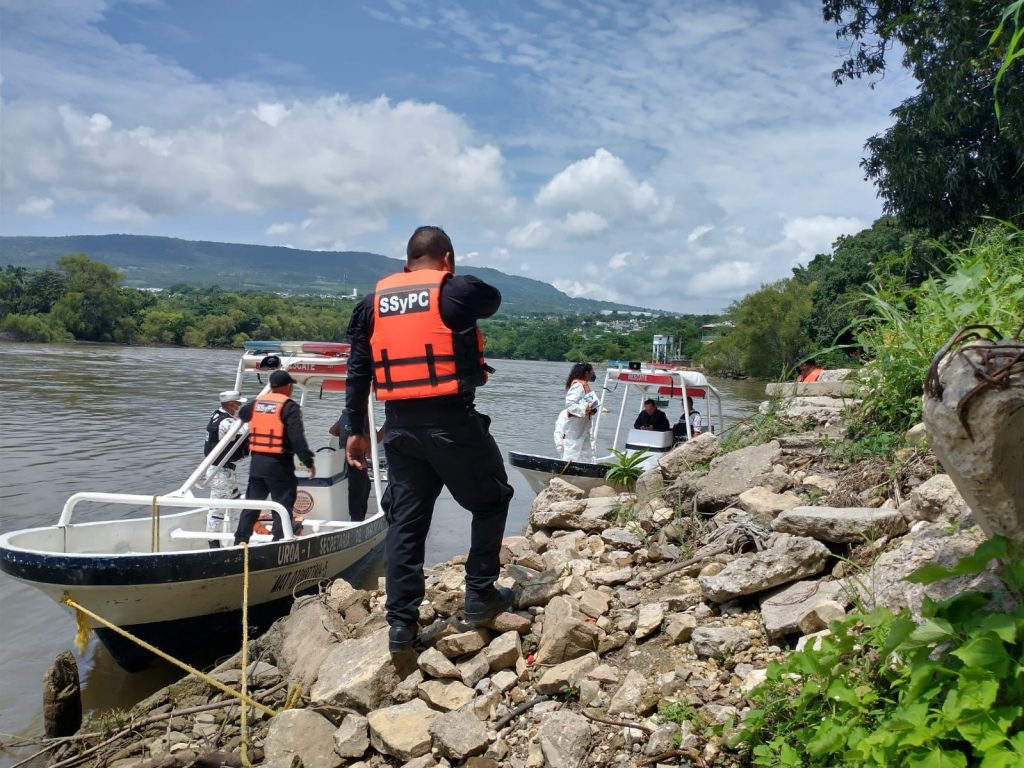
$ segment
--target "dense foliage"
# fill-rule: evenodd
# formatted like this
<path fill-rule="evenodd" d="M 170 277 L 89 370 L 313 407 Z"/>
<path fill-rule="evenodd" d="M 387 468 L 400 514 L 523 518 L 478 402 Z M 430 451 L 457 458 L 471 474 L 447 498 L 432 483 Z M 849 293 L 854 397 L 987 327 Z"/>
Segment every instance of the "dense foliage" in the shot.
<path fill-rule="evenodd" d="M 862 164 L 868 178 L 874 181 L 889 213 L 898 214 L 907 226 L 924 228 L 934 235 L 971 230 L 984 215 L 1010 220 L 1024 212 L 1024 61 L 1011 53 L 1019 38 L 1008 32 L 992 39 L 1007 9 L 1003 3 L 986 0 L 823 0 L 824 19 L 837 25 L 837 36 L 851 42 L 850 53 L 834 74 L 836 82 L 884 74 L 892 65 L 886 58 L 895 50 L 902 51 L 902 63 L 920 84 L 918 92 L 893 110 L 894 125 L 866 142 L 868 154 Z M 998 95 L 1001 111 L 997 117 L 995 77 L 1000 76 Z"/>
<path fill-rule="evenodd" d="M 754 766 L 905 766 L 909 768 L 1007 768 L 1024 764 L 1024 689 L 1021 672 L 1024 642 L 1024 546 L 998 537 L 981 544 L 976 553 L 949 570 L 936 565 L 927 566 L 909 579 L 928 584 L 947 577 L 982 574 L 995 559 L 1002 584 L 997 593 L 966 592 L 940 604 L 925 599 L 922 624 L 916 623 L 906 610 L 895 614 L 884 608 L 851 616 L 831 626 L 833 635 L 769 668 L 767 681 L 752 694 L 755 703 L 736 740 L 746 742 Z"/>

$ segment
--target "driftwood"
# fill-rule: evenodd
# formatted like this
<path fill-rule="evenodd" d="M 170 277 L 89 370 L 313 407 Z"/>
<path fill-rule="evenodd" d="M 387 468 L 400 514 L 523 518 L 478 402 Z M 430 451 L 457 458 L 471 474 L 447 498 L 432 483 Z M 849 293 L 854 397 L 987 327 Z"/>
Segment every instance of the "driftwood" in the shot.
<path fill-rule="evenodd" d="M 542 694 L 518 706 L 496 722 L 492 729 L 495 731 L 499 731 L 503 728 L 516 717 L 536 705 L 551 698 L 551 695 Z"/>
<path fill-rule="evenodd" d="M 635 582 L 636 587 L 641 587 L 684 569 L 699 563 L 718 554 L 724 553 L 730 550 L 730 547 L 726 545 L 721 545 L 704 552 L 699 550 L 695 556 L 662 569 L 641 580 Z"/>
<path fill-rule="evenodd" d="M 653 733 L 653 729 L 651 727 L 641 723 L 617 720 L 594 714 L 587 710 L 583 710 L 579 713 L 592 721 L 608 725 L 636 729 L 649 735 Z"/>

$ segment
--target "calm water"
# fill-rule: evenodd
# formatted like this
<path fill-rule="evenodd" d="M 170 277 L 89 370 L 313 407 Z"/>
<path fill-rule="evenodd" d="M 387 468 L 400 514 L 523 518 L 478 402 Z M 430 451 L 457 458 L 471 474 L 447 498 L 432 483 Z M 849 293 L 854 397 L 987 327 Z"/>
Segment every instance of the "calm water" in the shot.
<path fill-rule="evenodd" d="M 36 346 L 0 342 L 0 390 L 6 406 L 0 409 L 0 532 L 55 523 L 65 499 L 75 491 L 92 490 L 152 494 L 177 488 L 200 459 L 206 421 L 216 406 L 216 392 L 231 387 L 239 354 L 232 351 L 69 345 Z M 0 574 L 0 734 L 41 732 L 41 679 L 57 652 L 72 648 L 74 625 L 69 614 L 34 590 Z M 568 366 L 564 363 L 493 361 L 498 373 L 478 394 L 478 408 L 492 417 L 492 432 L 502 450 L 550 453 L 553 422 L 561 405 Z M 87 711 L 128 706 L 179 676 L 174 668 L 160 664 L 136 676 L 123 673 L 95 640 L 79 660 Z M 468 545 L 467 515 L 445 493 L 439 503 L 428 542 L 428 562 L 435 562 L 465 551 Z M 727 425 L 755 409 L 764 389 L 760 383 L 715 381 L 723 395 Z M 313 449 L 327 443 L 326 431 L 342 407 L 340 396 L 334 394 L 335 403 L 307 408 L 306 428 Z M 511 467 L 508 474 L 516 490 L 507 527 L 510 534 L 522 530 L 533 498 L 525 482 Z M 603 416 L 599 448 L 609 445 L 617 412 Z M 365 582 L 375 583 L 380 564 L 367 570 Z M 98 508 L 84 508 L 80 520 L 100 515 Z M 675 403 L 668 412 L 673 423 L 679 414 Z M 0 752 L 0 767 L 13 761 Z M 254 382 L 245 393 L 254 394 Z"/>

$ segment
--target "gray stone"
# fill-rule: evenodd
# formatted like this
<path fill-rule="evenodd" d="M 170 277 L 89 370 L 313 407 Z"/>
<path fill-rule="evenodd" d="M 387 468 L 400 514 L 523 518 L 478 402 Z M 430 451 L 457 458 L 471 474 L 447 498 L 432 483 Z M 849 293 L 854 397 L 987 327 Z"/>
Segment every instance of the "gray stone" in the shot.
<path fill-rule="evenodd" d="M 610 485 L 600 485 L 591 489 L 588 493 L 588 498 L 607 498 L 617 496 L 618 492 Z"/>
<path fill-rule="evenodd" d="M 961 422 L 956 408 L 979 383 L 972 365 L 983 368 L 982 351 L 990 343 L 978 341 L 964 346 L 958 353 L 947 355 L 939 367 L 940 398 L 927 393 L 924 399 L 924 418 L 931 446 L 985 533 L 990 536 L 1000 534 L 1014 540 L 1024 538 L 1024 421 L 1024 367 L 1018 364 L 1002 388 L 986 388 L 971 399 L 962 411 L 969 433 Z M 1024 341 L 1010 342 L 1003 340 L 998 364 L 1008 365 L 1012 355 L 1024 352 Z"/>
<path fill-rule="evenodd" d="M 488 745 L 488 733 L 480 720 L 469 710 L 445 713 L 434 719 L 429 728 L 433 746 L 443 757 L 460 760 L 483 753 Z"/>
<path fill-rule="evenodd" d="M 614 548 L 632 551 L 638 549 L 642 544 L 641 539 L 634 533 L 626 529 L 613 527 L 605 529 L 600 535 L 602 539 L 608 544 Z"/>
<path fill-rule="evenodd" d="M 497 672 L 491 679 L 491 684 L 498 690 L 502 692 L 507 691 L 516 685 L 519 681 L 519 675 L 513 670 L 508 669 Z"/>
<path fill-rule="evenodd" d="M 805 476 L 801 484 L 806 488 L 816 489 L 825 493 L 831 493 L 835 491 L 838 485 L 837 479 L 821 475 L 814 474 Z"/>
<path fill-rule="evenodd" d="M 546 605 L 552 599 L 563 592 L 563 588 L 561 574 L 550 571 L 545 572 L 526 579 L 517 579 L 514 589 L 515 593 L 515 605 L 520 609 Z"/>
<path fill-rule="evenodd" d="M 739 494 L 737 501 L 738 506 L 750 514 L 774 517 L 780 513 L 797 507 L 802 503 L 802 499 L 792 492 L 777 493 L 763 486 L 754 486 Z"/>
<path fill-rule="evenodd" d="M 348 633 L 343 617 L 318 600 L 310 600 L 296 606 L 285 622 L 281 622 L 281 646 L 277 656 L 277 663 L 291 681 L 301 684 L 308 691 L 316 679 L 320 666 L 338 643 L 338 637 L 346 637 Z"/>
<path fill-rule="evenodd" d="M 708 462 L 718 454 L 720 448 L 718 437 L 709 432 L 705 432 L 685 442 L 674 448 L 658 460 L 658 464 L 666 480 L 672 482 L 685 472 L 690 471 L 695 464 Z"/>
<path fill-rule="evenodd" d="M 442 654 L 450 659 L 477 652 L 486 646 L 488 638 L 485 630 L 476 629 L 469 631 L 450 635 L 439 640 L 435 646 Z"/>
<path fill-rule="evenodd" d="M 346 715 L 341 724 L 334 733 L 334 747 L 336 752 L 343 757 L 360 758 L 369 747 L 368 722 L 366 718 L 361 715 L 351 713 Z"/>
<path fill-rule="evenodd" d="M 589 750 L 591 739 L 591 731 L 589 723 L 583 716 L 567 710 L 560 710 L 544 718 L 537 733 L 537 739 L 547 768 L 578 768 Z"/>
<path fill-rule="evenodd" d="M 490 670 L 489 664 L 486 658 L 482 654 L 473 656 L 459 664 L 457 668 L 463 683 L 470 687 L 475 687 L 478 682 L 489 674 Z"/>
<path fill-rule="evenodd" d="M 445 711 L 460 709 L 474 699 L 474 690 L 456 680 L 429 680 L 420 684 L 417 689 L 419 697 L 434 708 Z"/>
<path fill-rule="evenodd" d="M 445 656 L 435 648 L 429 648 L 418 656 L 417 663 L 420 669 L 426 674 L 435 678 L 446 678 L 457 679 L 461 676 L 455 665 Z"/>
<path fill-rule="evenodd" d="M 910 494 L 910 514 L 907 522 L 914 522 L 920 520 L 935 521 L 944 517 L 948 519 L 956 518 L 964 504 L 964 500 L 949 475 L 937 474 L 912 490 Z"/>
<path fill-rule="evenodd" d="M 82 706 L 80 681 L 77 663 L 73 654 L 69 651 L 61 651 L 55 658 L 54 662 L 44 675 L 43 688 L 43 708 L 45 733 L 47 737 L 63 737 L 70 736 L 77 732 L 82 722 Z"/>
<path fill-rule="evenodd" d="M 370 732 L 371 745 L 378 751 L 401 760 L 407 761 L 427 754 L 431 747 L 430 725 L 440 714 L 418 698 L 406 703 L 372 711 L 367 716 Z"/>
<path fill-rule="evenodd" d="M 580 599 L 580 609 L 586 615 L 596 619 L 604 615 L 608 612 L 610 603 L 610 596 L 604 592 L 594 589 L 589 589 L 583 593 Z"/>
<path fill-rule="evenodd" d="M 926 425 L 922 422 L 915 425 L 908 430 L 906 434 L 906 439 L 908 446 L 923 451 L 928 449 L 928 439 Z"/>
<path fill-rule="evenodd" d="M 659 603 L 644 604 L 640 607 L 636 627 L 634 631 L 634 637 L 638 642 L 643 640 L 650 636 L 659 630 L 664 619 L 664 611 L 663 606 Z"/>
<path fill-rule="evenodd" d="M 588 498 L 583 513 L 583 517 L 589 519 L 602 521 L 606 521 L 622 504 L 625 498 L 621 495 L 616 495 L 609 497 Z"/>
<path fill-rule="evenodd" d="M 315 704 L 325 703 L 352 708 L 362 712 L 379 707 L 387 698 L 399 681 L 388 647 L 388 629 L 385 627 L 365 637 L 335 645 L 320 667 L 317 679 L 310 692 L 311 701 Z"/>
<path fill-rule="evenodd" d="M 548 483 L 544 491 L 538 496 L 543 495 L 547 503 L 562 501 L 582 499 L 586 496 L 587 492 L 559 477 L 553 477 Z"/>
<path fill-rule="evenodd" d="M 532 512 L 530 518 L 531 525 L 537 528 L 590 531 L 601 531 L 605 525 L 603 520 L 585 516 L 587 505 L 584 500 L 557 501 Z"/>
<path fill-rule="evenodd" d="M 753 485 L 756 477 L 769 472 L 780 455 L 779 442 L 773 441 L 766 444 L 748 447 L 720 456 L 713 460 L 710 469 L 706 475 L 694 481 L 697 506 L 701 511 L 713 511 L 723 508 L 745 490 Z"/>
<path fill-rule="evenodd" d="M 691 614 L 677 614 L 669 618 L 669 622 L 665 631 L 666 635 L 673 644 L 679 644 L 690 640 L 693 632 L 697 626 L 697 619 Z"/>
<path fill-rule="evenodd" d="M 632 579 L 632 569 L 628 567 L 623 568 L 601 569 L 590 574 L 589 579 L 591 582 L 599 585 L 612 586 L 624 584 Z"/>
<path fill-rule="evenodd" d="M 643 472 L 636 482 L 634 490 L 636 497 L 635 508 L 642 508 L 652 501 L 661 498 L 666 487 L 666 482 L 660 467 L 654 467 Z"/>
<path fill-rule="evenodd" d="M 545 694 L 557 694 L 565 688 L 572 690 L 578 689 L 580 681 L 584 676 L 598 665 L 599 659 L 596 653 L 590 653 L 579 658 L 557 664 L 547 669 L 541 677 L 536 686 L 538 693 Z"/>
<path fill-rule="evenodd" d="M 691 640 L 696 654 L 701 657 L 710 657 L 722 660 L 737 652 L 745 650 L 750 647 L 751 640 L 749 631 L 745 628 L 724 626 L 726 627 L 698 627 L 693 633 Z"/>
<path fill-rule="evenodd" d="M 485 648 L 483 654 L 489 665 L 490 671 L 494 672 L 513 667 L 522 655 L 522 647 L 519 634 L 514 631 L 509 631 L 498 636 Z"/>
<path fill-rule="evenodd" d="M 885 536 L 891 537 L 901 535 L 907 531 L 906 521 L 898 511 L 878 508 L 797 507 L 779 515 L 772 523 L 773 530 L 833 543 L 860 543 L 869 542 Z"/>
<path fill-rule="evenodd" d="M 824 545 L 814 539 L 799 537 L 789 537 L 778 546 L 757 553 L 750 557 L 737 558 L 726 565 L 722 571 L 714 575 L 698 577 L 705 598 L 720 603 L 737 597 L 757 593 L 793 581 L 815 575 L 823 570 L 830 553 Z"/>
<path fill-rule="evenodd" d="M 424 682 L 426 678 L 421 670 L 416 668 L 405 677 L 393 690 L 390 697 L 392 703 L 404 703 L 417 698 L 419 685 Z"/>
<path fill-rule="evenodd" d="M 799 619 L 808 610 L 818 603 L 826 600 L 848 603 L 847 587 L 838 581 L 799 581 L 762 598 L 760 606 L 761 616 L 766 636 L 771 640 L 778 640 L 787 635 L 800 632 Z"/>
<path fill-rule="evenodd" d="M 279 762 L 288 765 L 295 754 L 300 757 L 305 768 L 337 768 L 343 764 L 342 757 L 335 752 L 334 734 L 336 729 L 329 720 L 315 712 L 305 709 L 290 709 L 279 713 L 270 720 L 264 744 L 265 760 L 269 763 Z"/>
<path fill-rule="evenodd" d="M 643 674 L 635 670 L 630 670 L 619 687 L 611 698 L 608 711 L 610 715 L 623 714 L 636 714 L 648 685 L 648 681 Z"/>
<path fill-rule="evenodd" d="M 855 395 L 855 384 L 851 381 L 819 381 L 814 382 L 800 383 L 795 382 L 771 383 L 766 385 L 766 395 L 770 397 L 816 397 L 839 398 Z"/>
<path fill-rule="evenodd" d="M 826 628 L 834 621 L 839 621 L 847 615 L 844 606 L 835 601 L 823 600 L 804 612 L 799 619 L 800 630 L 805 634 L 810 634 Z"/>
<path fill-rule="evenodd" d="M 552 599 L 545 611 L 543 629 L 536 657 L 538 664 L 555 664 L 584 655 L 598 649 L 602 633 L 597 627 L 582 620 L 574 602 L 568 598 L 560 596 Z"/>

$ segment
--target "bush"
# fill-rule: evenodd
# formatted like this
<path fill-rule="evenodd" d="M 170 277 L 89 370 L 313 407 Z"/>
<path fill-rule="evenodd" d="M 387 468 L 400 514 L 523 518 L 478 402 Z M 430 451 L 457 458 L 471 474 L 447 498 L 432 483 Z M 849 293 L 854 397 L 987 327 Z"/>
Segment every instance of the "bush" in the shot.
<path fill-rule="evenodd" d="M 999 596 L 1017 604 L 1012 612 L 1001 613 L 993 608 L 993 595 L 968 591 L 940 604 L 925 600 L 923 624 L 918 625 L 905 610 L 896 615 L 883 607 L 864 615 L 854 615 L 832 625 L 832 636 L 823 638 L 820 648 L 793 653 L 785 664 L 772 664 L 765 683 L 752 694 L 755 705 L 732 744 L 746 743 L 754 766 L 904 766 L 908 768 L 1005 768 L 1024 765 L 1024 690 L 1021 668 L 1024 649 L 1024 546 L 997 537 L 980 545 L 976 553 L 949 570 L 930 564 L 909 578 L 919 583 L 932 583 L 946 577 L 982 573 L 993 559 L 1000 563 L 999 575 L 1007 592 Z"/>
<path fill-rule="evenodd" d="M 8 314 L 0 324 L 0 330 L 11 335 L 15 339 L 21 341 L 44 342 L 55 342 L 72 340 L 72 336 L 61 323 L 48 315 L 20 314 Z"/>
<path fill-rule="evenodd" d="M 961 251 L 949 253 L 949 271 L 935 275 L 916 288 L 884 286 L 873 288 L 867 297 L 874 314 L 860 323 L 856 338 L 871 360 L 861 371 L 863 405 L 859 419 L 861 424 L 892 432 L 903 432 L 921 419 L 923 381 L 933 356 L 960 327 L 971 324 L 988 323 L 1009 335 L 1017 329 L 1024 318 L 1024 232 L 1008 225 L 998 225 L 977 231 L 971 243 Z"/>

